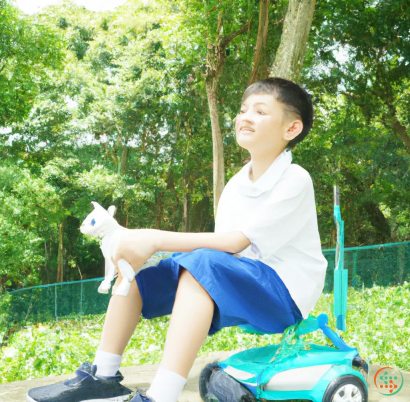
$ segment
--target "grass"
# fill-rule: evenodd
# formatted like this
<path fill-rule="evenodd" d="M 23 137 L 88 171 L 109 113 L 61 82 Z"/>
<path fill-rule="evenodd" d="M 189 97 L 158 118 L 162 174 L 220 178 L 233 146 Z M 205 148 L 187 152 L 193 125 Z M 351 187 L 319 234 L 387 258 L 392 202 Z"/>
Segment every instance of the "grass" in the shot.
<path fill-rule="evenodd" d="M 95 316 L 74 316 L 46 323 L 27 325 L 11 336 L 6 347 L 0 349 L 0 383 L 4 383 L 73 373 L 83 361 L 92 361 L 99 342 L 105 315 Z M 361 356 L 372 362 L 410 371 L 410 285 L 406 282 L 400 286 L 367 288 L 361 291 L 349 287 L 347 326 L 347 331 L 342 334 L 344 341 L 350 346 L 357 347 Z M 122 366 L 132 366 L 146 364 L 155 364 L 160 362 L 170 316 L 166 316 L 150 320 L 142 318 L 128 345 L 123 357 Z M 197 356 L 204 356 L 216 351 L 225 351 L 263 346 L 280 342 L 281 334 L 265 335 L 245 334 L 237 327 L 222 328 L 217 334 L 207 337 Z M 333 301 L 333 294 L 322 294 L 315 308 L 311 313 L 316 316 L 323 312 L 329 315 L 329 326 L 335 330 L 335 322 L 332 311 Z M 306 336 L 305 340 L 326 345 L 328 341 L 320 330 Z"/>

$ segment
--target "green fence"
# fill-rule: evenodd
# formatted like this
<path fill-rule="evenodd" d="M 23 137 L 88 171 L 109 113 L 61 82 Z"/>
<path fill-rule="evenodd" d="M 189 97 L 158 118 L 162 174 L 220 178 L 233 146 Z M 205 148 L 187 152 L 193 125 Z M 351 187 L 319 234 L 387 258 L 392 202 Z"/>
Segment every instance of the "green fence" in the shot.
<path fill-rule="evenodd" d="M 410 282 L 410 242 L 402 242 L 360 247 L 344 248 L 344 268 L 348 270 L 349 286 L 360 287 L 371 287 L 375 284 L 379 286 L 393 286 L 401 284 L 405 282 Z M 328 266 L 325 283 L 324 292 L 329 294 L 333 289 L 333 282 L 335 263 L 335 249 L 322 251 L 328 262 Z"/>
<path fill-rule="evenodd" d="M 103 278 L 95 278 L 95 279 L 39 286 L 9 292 L 0 299 L 0 329 L 6 322 L 8 327 L 12 324 L 17 323 L 24 324 L 29 323 L 42 322 L 72 314 L 81 315 L 100 314 L 105 313 L 110 299 L 110 294 L 100 294 L 97 290 Z M 361 247 L 345 248 L 345 267 L 349 273 L 349 286 L 362 287 L 371 287 L 375 284 L 381 286 L 392 286 L 400 284 L 405 281 L 410 282 L 410 242 Z M 335 249 L 322 251 L 328 262 L 328 267 L 324 289 L 324 293 L 331 293 L 333 289 L 333 278 L 335 259 Z M 157 253 L 157 261 L 163 258 L 169 257 L 172 253 Z"/>

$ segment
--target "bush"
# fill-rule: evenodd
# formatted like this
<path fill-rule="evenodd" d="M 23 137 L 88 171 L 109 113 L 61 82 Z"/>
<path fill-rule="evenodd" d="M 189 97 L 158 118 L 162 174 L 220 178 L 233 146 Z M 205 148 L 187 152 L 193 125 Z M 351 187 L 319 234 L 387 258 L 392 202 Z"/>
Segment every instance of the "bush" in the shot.
<path fill-rule="evenodd" d="M 88 361 L 92 362 L 100 340 L 105 314 L 89 316 L 73 316 L 40 324 L 27 325 L 11 335 L 7 346 L 0 349 L 0 383 L 38 378 L 51 375 L 71 374 L 82 362 Z M 410 285 L 406 282 L 401 287 L 375 287 L 362 290 L 349 288 L 347 325 L 348 330 L 343 334 L 344 341 L 350 346 L 357 347 L 361 356 L 366 360 L 383 365 L 393 365 L 405 370 L 410 370 L 410 309 L 408 304 L 410 299 Z M 146 364 L 156 364 L 160 362 L 165 341 L 170 315 L 149 320 L 142 317 L 128 345 L 123 357 L 122 366 L 132 366 Z M 279 343 L 282 334 L 266 335 L 245 334 L 237 327 L 229 327 L 207 337 L 200 350 L 198 356 L 203 356 L 216 351 L 226 351 L 238 349 L 245 349 Z M 329 317 L 329 326 L 337 331 L 333 314 L 333 294 L 322 294 L 315 308 L 311 313 L 315 316 L 325 312 Z M 305 341 L 326 345 L 329 341 L 320 330 L 305 336 Z M 10 302 L 2 299 L 1 312 Z"/>

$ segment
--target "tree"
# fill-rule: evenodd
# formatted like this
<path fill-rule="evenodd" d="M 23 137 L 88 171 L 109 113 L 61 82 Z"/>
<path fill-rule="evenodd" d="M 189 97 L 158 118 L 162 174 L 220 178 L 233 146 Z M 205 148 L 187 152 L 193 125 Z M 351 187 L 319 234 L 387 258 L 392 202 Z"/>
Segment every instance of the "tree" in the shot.
<path fill-rule="evenodd" d="M 408 59 L 410 52 L 410 45 L 406 39 L 410 27 L 409 18 L 409 2 L 385 0 L 374 4 L 354 1 L 350 2 L 334 0 L 319 5 L 317 20 L 315 24 L 318 31 L 316 48 L 320 47 L 323 60 L 333 63 L 330 74 L 326 79 L 326 87 L 333 93 L 343 93 L 350 102 L 360 107 L 361 112 L 368 122 L 377 121 L 393 132 L 410 153 L 410 137 L 408 113 L 409 99 L 409 82 L 410 66 Z M 338 47 L 349 53 L 349 57 L 346 63 L 339 62 L 329 53 L 329 49 Z M 339 18 L 343 15 L 350 18 Z"/>
<path fill-rule="evenodd" d="M 216 25 L 216 38 L 212 40 L 208 38 L 205 72 L 205 84 L 207 95 L 211 122 L 212 130 L 213 156 L 213 182 L 214 204 L 214 216 L 216 216 L 217 206 L 225 184 L 224 177 L 225 166 L 224 165 L 222 136 L 219 121 L 218 99 L 219 81 L 219 77 L 225 64 L 227 55 L 227 48 L 234 39 L 248 30 L 250 25 L 249 21 L 241 25 L 239 28 L 228 34 L 224 35 L 224 31 L 230 31 L 224 23 L 225 14 L 230 11 L 226 9 L 228 2 L 220 2 L 215 7 L 210 10 L 210 12 L 218 11 L 218 15 Z"/>
<path fill-rule="evenodd" d="M 327 3 L 318 3 L 312 23 L 313 34 L 309 42 L 307 62 L 321 68 L 305 68 L 305 82 L 313 93 L 317 116 L 313 132 L 315 145 L 321 143 L 325 146 L 313 158 L 319 184 L 318 197 L 331 197 L 331 189 L 324 179 L 331 172 L 335 182 L 340 185 L 347 206 L 342 212 L 351 226 L 346 228 L 347 245 L 377 244 L 389 241 L 402 241 L 408 238 L 409 229 L 406 205 L 409 201 L 408 193 L 405 189 L 410 184 L 408 174 L 409 156 L 404 134 L 408 124 L 408 87 L 407 72 L 409 67 L 405 56 L 408 52 L 408 43 L 400 39 L 408 27 L 406 13 L 408 9 L 403 2 L 382 1 L 375 4 L 356 2 L 344 2 L 335 0 Z M 335 57 L 333 50 L 345 55 L 345 61 Z M 310 167 L 310 160 L 301 156 Z M 395 119 L 403 126 L 400 130 Z M 319 200 L 319 204 L 324 205 L 324 200 Z M 393 115 L 391 105 L 395 110 Z"/>
<path fill-rule="evenodd" d="M 221 33 L 224 27 L 224 13 L 227 8 L 227 3 L 220 2 L 208 12 L 218 11 L 218 16 L 216 24 L 216 34 L 215 45 L 208 40 L 208 51 L 206 59 L 205 79 L 212 129 L 214 167 L 213 171 L 214 207 L 214 216 L 216 216 L 217 205 L 224 186 L 224 171 L 223 144 L 219 122 L 218 100 L 219 77 L 225 64 L 228 46 L 233 39 L 250 28 L 251 20 L 244 24 L 238 29 L 224 37 Z M 283 33 L 280 44 L 276 52 L 274 65 L 270 69 L 270 75 L 290 79 L 294 79 L 299 76 L 302 66 L 316 0 L 290 0 L 284 20 Z M 269 1 L 260 1 L 259 23 L 256 46 L 256 51 L 254 55 L 254 65 L 249 82 L 253 82 L 257 79 L 262 79 L 267 71 L 266 66 L 266 57 L 268 37 L 269 17 Z"/>
<path fill-rule="evenodd" d="M 29 114 L 34 98 L 47 86 L 51 76 L 62 67 L 63 55 L 60 37 L 53 30 L 47 29 L 43 26 L 31 22 L 30 18 L 26 17 L 7 0 L 0 0 L 0 95 L 0 126 L 10 125 L 11 123 L 20 121 Z"/>
<path fill-rule="evenodd" d="M 408 205 L 410 180 L 408 149 L 389 122 L 387 105 L 376 90 L 378 77 L 393 76 L 392 85 L 398 119 L 406 128 L 408 91 L 406 78 L 401 76 L 397 63 L 401 63 L 399 53 L 408 51 L 399 39 L 396 56 L 380 56 L 377 63 L 363 56 L 367 50 L 359 30 L 346 31 L 347 27 L 355 28 L 361 20 L 365 31 L 371 33 L 374 21 L 382 24 L 378 6 L 363 10 L 353 2 L 318 3 L 314 13 L 309 35 L 303 47 L 310 20 L 291 17 L 294 8 L 304 5 L 283 1 L 238 2 L 218 1 L 151 1 L 145 6 L 133 0 L 113 12 L 93 13 L 67 0 L 30 18 L 24 17 L 28 32 L 47 32 L 57 38 L 64 62 L 57 74 L 44 68 L 46 76 L 35 82 L 38 88 L 25 112 L 4 119 L 7 130 L 0 131 L 0 228 L 2 261 L 0 283 L 3 290 L 11 284 L 16 287 L 102 276 L 104 267 L 98 243 L 83 236 L 77 228 L 91 209 L 90 201 L 117 206 L 116 217 L 120 224 L 130 228 L 152 227 L 172 231 L 213 231 L 217 197 L 214 185 L 227 181 L 249 161 L 249 153 L 237 145 L 233 122 L 246 86 L 268 76 L 275 65 L 287 65 L 297 81 L 310 91 L 315 109 L 315 121 L 312 131 L 293 153 L 294 161 L 309 171 L 313 179 L 322 244 L 326 248 L 332 247 L 333 184 L 340 185 L 347 246 L 407 240 L 410 233 Z M 348 43 L 357 49 L 346 63 L 337 64 L 331 49 L 334 42 L 339 48 L 347 33 L 356 37 Z M 301 36 L 296 42 L 287 36 L 291 23 Z M 373 43 L 384 41 L 384 29 L 373 31 Z M 364 72 L 359 63 L 363 58 L 374 69 Z M 393 3 L 393 13 L 401 9 L 399 4 Z M 387 11 L 384 2 L 379 2 L 381 10 Z M 368 87 L 356 82 L 367 79 Z M 246 30 L 232 38 L 245 25 Z M 219 132 L 219 140 L 210 134 Z"/>
<path fill-rule="evenodd" d="M 269 73 L 270 77 L 279 77 L 294 81 L 298 81 L 303 64 L 306 46 L 308 39 L 314 11 L 316 0 L 290 0 L 283 25 L 283 32 L 280 44 L 275 57 L 275 61 Z"/>

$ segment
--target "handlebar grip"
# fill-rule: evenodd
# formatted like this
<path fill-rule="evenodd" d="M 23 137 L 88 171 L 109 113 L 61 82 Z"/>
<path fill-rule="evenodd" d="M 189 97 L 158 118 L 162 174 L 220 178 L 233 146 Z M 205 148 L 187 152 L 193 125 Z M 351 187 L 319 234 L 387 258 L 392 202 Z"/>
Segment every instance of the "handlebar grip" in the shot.
<path fill-rule="evenodd" d="M 339 186 L 338 185 L 334 185 L 334 206 L 339 206 L 340 204 L 339 190 Z"/>

